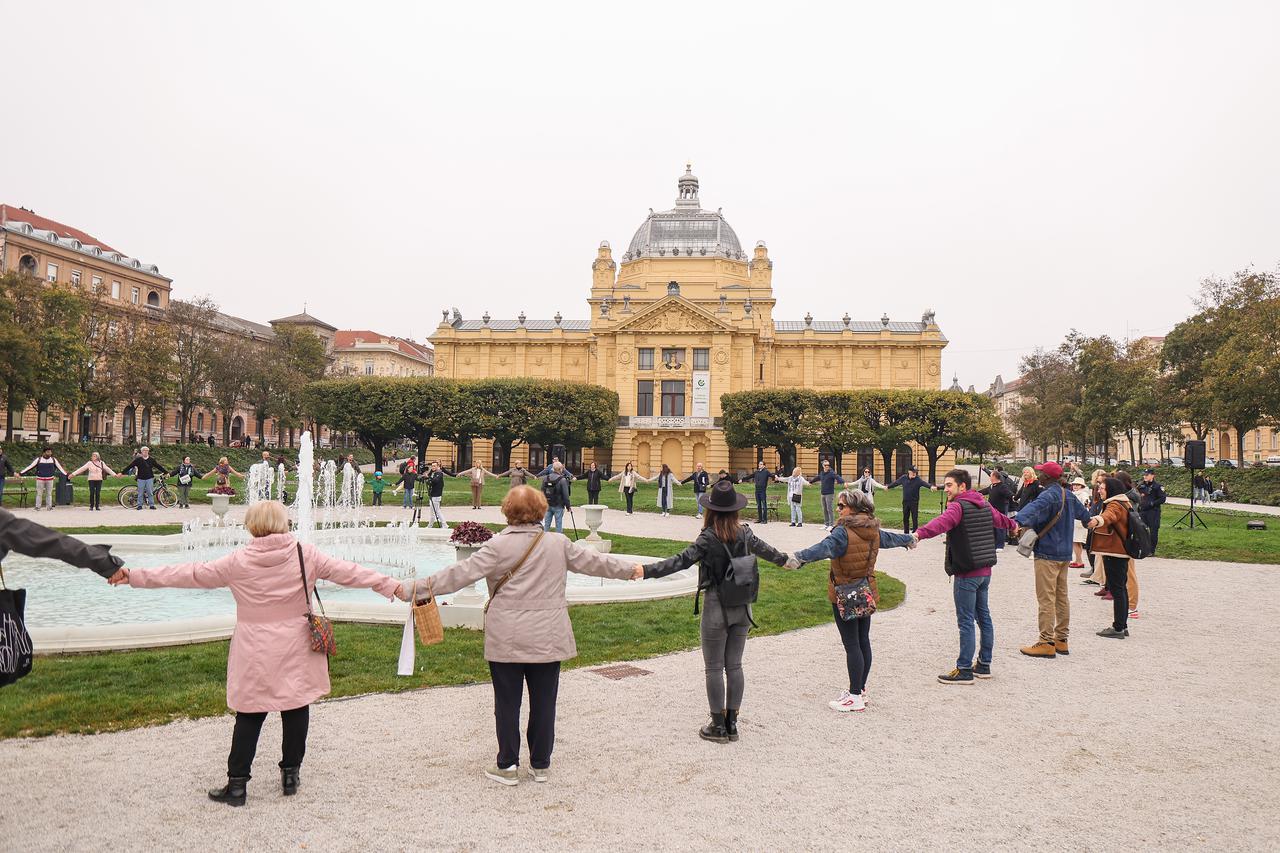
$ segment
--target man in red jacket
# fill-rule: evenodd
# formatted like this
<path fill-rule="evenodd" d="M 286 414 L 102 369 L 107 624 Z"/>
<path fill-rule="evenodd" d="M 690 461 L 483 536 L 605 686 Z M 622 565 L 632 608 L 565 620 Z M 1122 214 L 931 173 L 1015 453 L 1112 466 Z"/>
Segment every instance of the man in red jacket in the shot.
<path fill-rule="evenodd" d="M 971 685 L 975 678 L 990 678 L 994 639 L 994 629 L 988 604 L 991 568 L 996 562 L 996 529 L 1011 530 L 1017 526 L 1011 519 L 995 509 L 978 493 L 972 489 L 969 472 L 956 468 L 945 475 L 944 490 L 949 502 L 943 513 L 917 530 L 915 536 L 920 540 L 947 533 L 944 569 L 953 579 L 953 596 L 960 636 L 960 651 L 955 670 L 937 677 L 942 684 Z M 975 621 L 981 631 L 981 643 L 975 663 Z"/>

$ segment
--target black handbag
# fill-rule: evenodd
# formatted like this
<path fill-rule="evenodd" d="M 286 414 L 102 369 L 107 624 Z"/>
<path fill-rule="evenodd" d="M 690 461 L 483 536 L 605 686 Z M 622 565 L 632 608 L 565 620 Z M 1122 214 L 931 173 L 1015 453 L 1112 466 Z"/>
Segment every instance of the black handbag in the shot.
<path fill-rule="evenodd" d="M 4 586 L 3 573 L 0 569 L 0 687 L 10 684 L 31 672 L 33 660 L 33 644 L 24 620 L 26 589 L 9 589 Z"/>

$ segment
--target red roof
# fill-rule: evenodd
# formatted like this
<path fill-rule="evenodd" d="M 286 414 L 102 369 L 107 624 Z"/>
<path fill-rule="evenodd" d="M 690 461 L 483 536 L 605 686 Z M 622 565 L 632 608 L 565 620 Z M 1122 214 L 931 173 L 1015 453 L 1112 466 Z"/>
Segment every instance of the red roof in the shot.
<path fill-rule="evenodd" d="M 79 239 L 84 245 L 96 245 L 105 251 L 119 252 L 101 240 L 85 232 L 75 228 L 39 215 L 33 212 L 17 206 L 0 204 L 0 223 L 6 223 L 14 221 L 24 222 L 39 230 L 52 231 L 60 237 Z"/>
<path fill-rule="evenodd" d="M 369 343 L 383 343 L 394 344 L 400 352 L 410 357 L 421 359 L 431 358 L 432 349 L 398 337 L 385 335 L 369 330 L 340 330 L 335 333 L 334 344 L 335 349 L 354 347 L 358 341 Z"/>

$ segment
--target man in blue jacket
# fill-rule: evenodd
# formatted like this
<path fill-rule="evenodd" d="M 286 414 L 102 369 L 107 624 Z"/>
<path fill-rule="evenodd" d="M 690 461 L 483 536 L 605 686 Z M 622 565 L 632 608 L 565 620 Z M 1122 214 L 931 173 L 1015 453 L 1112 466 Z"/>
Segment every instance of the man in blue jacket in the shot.
<path fill-rule="evenodd" d="M 698 498 L 708 490 L 710 486 L 710 476 L 704 469 L 703 462 L 698 462 L 694 473 L 680 481 L 682 483 L 688 483 L 692 482 L 695 499 L 696 511 L 697 517 L 701 517 L 703 513 L 703 507 Z"/>
<path fill-rule="evenodd" d="M 1084 504 L 1067 493 L 1060 481 L 1063 470 L 1058 463 L 1050 461 L 1036 466 L 1042 491 L 1030 504 L 1013 516 L 1020 528 L 1031 528 L 1038 532 L 1038 537 L 1034 550 L 1035 581 L 1038 606 L 1039 641 L 1020 650 L 1024 655 L 1042 658 L 1053 658 L 1058 654 L 1069 655 L 1068 639 L 1069 623 L 1068 574 L 1073 548 L 1073 534 L 1076 523 L 1089 521 L 1090 515 Z"/>
<path fill-rule="evenodd" d="M 903 515 L 904 533 L 910 534 L 919 527 L 919 496 L 922 488 L 927 488 L 932 491 L 938 489 L 935 485 L 919 477 L 917 468 L 913 465 L 909 467 L 907 473 L 900 477 L 890 484 L 887 488 L 903 487 Z"/>

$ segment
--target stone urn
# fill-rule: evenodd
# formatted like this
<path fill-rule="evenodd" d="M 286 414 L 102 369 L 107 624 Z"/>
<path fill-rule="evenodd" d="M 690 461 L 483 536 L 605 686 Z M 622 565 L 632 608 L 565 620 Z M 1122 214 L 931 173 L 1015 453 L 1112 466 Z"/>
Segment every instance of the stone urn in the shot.
<path fill-rule="evenodd" d="M 612 542 L 599 536 L 598 531 L 602 524 L 604 511 L 608 509 L 606 505 L 594 504 L 583 505 L 585 513 L 585 521 L 591 533 L 582 541 L 602 553 L 611 553 Z"/>
<path fill-rule="evenodd" d="M 453 603 L 460 605 L 482 605 L 487 595 L 484 579 L 462 589 L 455 593 L 453 597 Z M 468 558 L 481 549 L 482 546 L 473 546 L 455 545 L 456 558 L 459 562 Z"/>
<path fill-rule="evenodd" d="M 231 495 L 223 494 L 209 494 L 212 505 L 212 509 L 217 518 L 217 522 L 219 526 L 225 526 L 225 516 L 228 512 Z"/>

